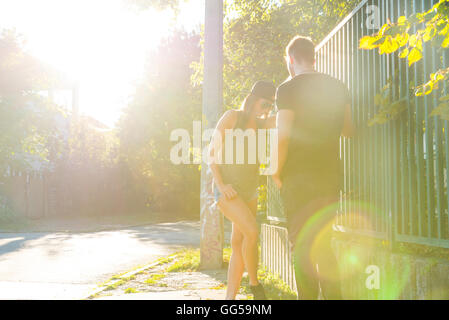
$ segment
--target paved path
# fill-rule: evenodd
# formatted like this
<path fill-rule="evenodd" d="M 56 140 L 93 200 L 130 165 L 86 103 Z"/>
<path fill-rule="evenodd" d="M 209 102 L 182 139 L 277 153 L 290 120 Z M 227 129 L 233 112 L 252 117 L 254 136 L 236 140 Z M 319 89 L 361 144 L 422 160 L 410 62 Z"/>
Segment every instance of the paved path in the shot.
<path fill-rule="evenodd" d="M 200 239 L 199 232 L 199 223 L 193 222 L 177 222 L 175 223 L 164 223 L 139 227 L 126 228 L 121 230 L 84 233 L 0 233 L 0 299 L 79 299 L 84 297 L 100 283 L 108 279 L 113 275 L 150 262 L 176 251 L 185 246 L 198 247 Z"/>

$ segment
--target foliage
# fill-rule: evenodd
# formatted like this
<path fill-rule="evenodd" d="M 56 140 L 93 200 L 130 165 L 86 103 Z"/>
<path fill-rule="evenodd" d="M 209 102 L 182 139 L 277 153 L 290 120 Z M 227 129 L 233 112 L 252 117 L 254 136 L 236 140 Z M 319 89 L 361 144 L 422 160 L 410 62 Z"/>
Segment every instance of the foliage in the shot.
<path fill-rule="evenodd" d="M 378 107 L 378 111 L 373 118 L 369 120 L 368 125 L 372 126 L 376 124 L 384 124 L 390 120 L 394 119 L 403 111 L 407 108 L 407 102 L 404 98 L 397 101 L 392 102 L 392 96 L 393 84 L 397 77 L 398 76 L 388 79 L 387 83 L 375 97 L 374 103 Z M 413 100 L 410 100 L 412 104 L 413 104 Z"/>
<path fill-rule="evenodd" d="M 174 128 L 191 128 L 193 120 L 201 120 L 201 103 L 202 61 L 199 35 L 190 35 L 184 32 L 174 32 L 149 58 L 149 63 L 153 68 L 147 67 L 147 78 L 137 85 L 136 92 L 131 102 L 125 111 L 119 127 L 120 159 L 130 171 L 127 184 L 135 195 L 136 203 L 142 203 L 157 210 L 172 211 L 182 208 L 193 212 L 197 211 L 199 183 L 199 172 L 197 166 L 172 166 L 168 156 L 171 145 L 166 139 Z M 262 1 L 236 1 L 225 1 L 224 55 L 225 61 L 224 77 L 225 81 L 224 99 L 226 108 L 232 108 L 239 105 L 255 81 L 262 79 L 269 79 L 279 84 L 288 76 L 283 57 L 285 47 L 290 39 L 298 33 L 312 36 L 316 40 L 323 38 L 338 21 L 351 10 L 357 1 L 328 0 Z M 176 7 L 179 1 L 164 1 L 126 0 L 141 9 L 145 9 L 151 6 L 162 10 Z M 190 67 L 191 64 L 194 70 L 193 76 Z M 173 201 L 174 193 L 177 201 Z M 263 52 L 263 56 L 256 53 Z"/>
<path fill-rule="evenodd" d="M 399 58 L 407 60 L 410 67 L 423 59 L 424 46 L 428 43 L 433 47 L 439 49 L 441 56 L 444 54 L 443 50 L 449 47 L 449 1 L 445 0 L 441 0 L 428 11 L 414 14 L 409 17 L 401 16 L 396 23 L 389 22 L 381 27 L 378 33 L 360 38 L 360 48 L 366 50 L 370 50 L 378 48 L 380 54 L 390 54 L 400 50 Z M 447 82 L 449 78 L 449 67 L 431 72 L 429 81 L 415 88 L 415 92 L 416 96 L 422 96 L 431 94 L 434 90 L 441 89 L 441 82 Z M 441 103 L 432 113 L 432 115 L 439 115 L 442 119 L 449 120 L 449 96 L 445 95 L 441 98 Z M 415 29 L 416 31 L 410 32 Z"/>
<path fill-rule="evenodd" d="M 25 172 L 35 172 L 46 175 L 48 183 L 56 190 L 54 210 L 68 210 L 75 213 L 94 213 L 112 212 L 119 207 L 117 203 L 120 193 L 116 192 L 121 181 L 117 174 L 117 142 L 111 132 L 105 132 L 101 124 L 89 117 L 80 116 L 74 122 L 69 110 L 63 110 L 52 101 L 46 93 L 59 87 L 70 88 L 70 83 L 56 71 L 37 60 L 25 51 L 22 39 L 15 31 L 5 30 L 0 38 L 0 131 L 0 183 L 6 184 L 3 191 L 7 194 L 9 180 L 2 175 L 10 170 Z"/>
<path fill-rule="evenodd" d="M 24 51 L 22 38 L 13 30 L 4 30 L 0 37 L 0 129 L 2 133 L 0 137 L 0 172 L 4 173 L 7 168 L 12 168 L 20 170 L 29 170 L 32 163 L 40 162 L 44 163 L 49 161 L 51 145 L 57 146 L 61 143 L 57 128 L 59 123 L 66 115 L 46 98 L 38 94 L 38 90 L 48 87 L 57 81 L 57 75 L 49 68 Z"/>
<path fill-rule="evenodd" d="M 200 266 L 200 254 L 199 250 L 195 249 L 186 249 L 176 254 L 176 258 L 174 263 L 167 267 L 166 272 L 191 272 L 198 271 Z"/>
<path fill-rule="evenodd" d="M 82 117 L 73 122 L 69 111 L 63 112 L 46 98 L 39 95 L 39 91 L 67 84 L 65 79 L 55 71 L 24 52 L 22 40 L 15 32 L 5 32 L 0 38 L 0 130 L 0 170 L 12 165 L 26 169 L 35 158 L 51 167 L 58 181 L 58 199 L 76 209 L 92 207 L 102 212 L 110 212 L 111 206 L 117 207 L 116 200 L 124 195 L 129 204 L 139 208 L 146 207 L 154 211 L 172 212 L 179 216 L 197 215 L 199 211 L 200 172 L 197 165 L 172 166 L 169 156 L 172 145 L 169 140 L 171 130 L 181 128 L 192 128 L 192 121 L 201 119 L 201 83 L 202 79 L 201 36 L 178 30 L 166 39 L 148 57 L 148 64 L 145 68 L 145 78 L 136 84 L 135 91 L 123 114 L 116 132 L 104 130 L 92 119 Z M 254 82 L 260 79 L 268 79 L 278 84 L 288 76 L 283 57 L 284 49 L 290 38 L 298 33 L 309 35 L 317 41 L 323 38 L 344 15 L 349 12 L 357 1 L 329 0 L 317 0 L 249 1 L 235 0 L 226 2 L 226 16 L 224 33 L 225 45 L 225 87 L 224 94 L 226 108 L 232 108 L 238 106 Z M 175 10 L 181 1 L 137 0 L 124 0 L 129 4 L 140 9 L 151 7 L 162 10 Z M 100 203 L 109 203 L 109 207 L 104 207 Z M 68 193 L 72 198 L 65 198 Z"/>
<path fill-rule="evenodd" d="M 263 284 L 266 296 L 268 300 L 297 300 L 297 296 L 295 292 L 283 281 L 277 276 L 268 271 L 265 267 L 258 270 L 258 277 L 259 281 Z M 247 274 L 242 279 L 242 293 L 246 294 L 250 293 L 249 279 Z"/>
<path fill-rule="evenodd" d="M 120 158 L 130 171 L 128 186 L 133 190 L 137 202 L 159 211 L 182 213 L 186 216 L 199 213 L 199 173 L 198 166 L 192 165 L 176 166 L 170 162 L 170 152 L 172 145 L 169 139 L 172 130 L 180 128 L 188 129 L 193 127 L 193 121 L 201 118 L 201 111 L 200 90 L 191 86 L 190 79 L 192 72 L 189 66 L 191 62 L 200 58 L 199 36 L 182 31 L 178 31 L 163 41 L 155 51 L 149 56 L 145 79 L 137 85 L 135 94 L 124 112 L 119 125 Z"/>
<path fill-rule="evenodd" d="M 238 107 L 249 92 L 253 84 L 258 80 L 267 80 L 279 85 L 289 76 L 285 64 L 285 48 L 292 37 L 298 34 L 309 36 L 317 42 L 324 38 L 327 33 L 352 9 L 357 2 L 356 0 L 347 1 L 337 0 L 331 1 L 325 0 L 253 1 L 236 0 L 225 2 L 224 45 L 224 104 L 226 109 Z M 201 85 L 203 72 L 203 58 L 198 62 L 193 64 L 195 71 L 192 81 L 196 85 Z"/>

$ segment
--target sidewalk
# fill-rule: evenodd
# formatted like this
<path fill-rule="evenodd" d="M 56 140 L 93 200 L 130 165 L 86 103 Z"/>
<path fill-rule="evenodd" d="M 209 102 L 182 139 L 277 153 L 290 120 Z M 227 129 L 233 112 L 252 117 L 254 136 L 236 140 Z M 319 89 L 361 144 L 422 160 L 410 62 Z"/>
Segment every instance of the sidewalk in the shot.
<path fill-rule="evenodd" d="M 225 297 L 226 287 L 225 285 L 227 274 L 226 268 L 217 270 L 197 271 L 199 264 L 199 260 L 196 255 L 196 251 L 183 251 L 183 252 L 161 259 L 154 263 L 141 269 L 129 272 L 123 275 L 115 276 L 101 286 L 99 292 L 88 298 L 99 300 L 223 300 Z M 245 300 L 252 299 L 251 295 L 245 293 L 243 288 L 241 293 L 237 296 L 237 300 Z"/>
<path fill-rule="evenodd" d="M 224 248 L 224 264 L 222 269 L 216 270 L 199 270 L 199 263 L 200 257 L 198 249 L 186 249 L 164 258 L 158 260 L 151 264 L 112 278 L 101 285 L 96 291 L 92 292 L 88 299 L 113 300 L 224 300 L 226 292 L 227 266 L 231 252 L 231 248 Z M 296 300 L 296 293 L 292 292 L 279 278 L 260 268 L 258 274 L 259 280 L 264 286 L 268 300 Z M 244 274 L 239 292 L 236 298 L 238 300 L 250 300 L 254 297 L 249 292 L 248 276 Z"/>

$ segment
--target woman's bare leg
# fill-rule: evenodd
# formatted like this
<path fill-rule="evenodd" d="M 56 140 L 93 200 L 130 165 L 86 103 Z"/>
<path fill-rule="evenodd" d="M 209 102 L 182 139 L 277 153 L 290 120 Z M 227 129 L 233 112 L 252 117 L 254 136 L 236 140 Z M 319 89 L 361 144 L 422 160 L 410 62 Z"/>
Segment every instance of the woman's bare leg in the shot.
<path fill-rule="evenodd" d="M 242 276 L 244 272 L 243 245 L 243 235 L 236 225 L 233 222 L 232 227 L 231 245 L 232 251 L 228 269 L 226 299 L 227 300 L 234 300 L 239 289 Z"/>
<path fill-rule="evenodd" d="M 226 199 L 222 196 L 218 201 L 218 205 L 222 213 L 237 226 L 243 235 L 242 251 L 244 263 L 249 275 L 250 285 L 254 286 L 258 285 L 257 275 L 258 261 L 257 247 L 258 239 L 258 229 L 256 219 L 246 203 L 239 197 L 237 197 L 231 200 Z"/>
<path fill-rule="evenodd" d="M 232 250 L 229 266 L 228 273 L 228 282 L 226 296 L 226 300 L 231 300 L 235 299 L 239 289 L 245 266 L 244 267 L 243 250 L 243 240 L 244 238 L 242 232 L 238 228 L 234 222 L 232 228 L 231 244 Z M 257 199 L 248 202 L 248 207 L 251 211 L 254 216 L 256 215 L 257 207 Z M 258 255 L 258 250 L 256 245 L 256 255 Z"/>
<path fill-rule="evenodd" d="M 256 221 L 257 205 L 257 198 L 252 200 L 247 203 L 248 207 L 250 210 Z M 256 243 L 256 244 L 254 247 L 254 251 L 253 255 L 255 256 L 256 266 L 256 277 L 257 279 L 257 274 L 259 258 L 259 250 L 258 246 L 259 242 L 258 243 L 259 238 L 258 236 Z M 257 226 L 257 220 L 256 222 L 256 228 Z"/>

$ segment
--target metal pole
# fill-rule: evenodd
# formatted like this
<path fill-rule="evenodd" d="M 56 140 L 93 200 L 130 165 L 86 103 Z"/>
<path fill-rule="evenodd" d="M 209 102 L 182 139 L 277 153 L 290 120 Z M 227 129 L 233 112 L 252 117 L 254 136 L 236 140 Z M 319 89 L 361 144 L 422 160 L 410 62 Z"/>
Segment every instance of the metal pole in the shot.
<path fill-rule="evenodd" d="M 205 0 L 205 22 L 204 63 L 203 98 L 203 112 L 202 129 L 205 130 L 214 127 L 220 116 L 223 110 L 223 4 L 223 0 Z M 212 191 L 212 176 L 209 168 L 203 161 L 201 171 L 201 213 L 200 217 L 201 223 L 201 241 L 200 245 L 201 269 L 218 269 L 222 267 L 223 259 L 223 216 L 214 205 L 214 199 Z M 203 141 L 203 149 L 209 143 Z"/>

